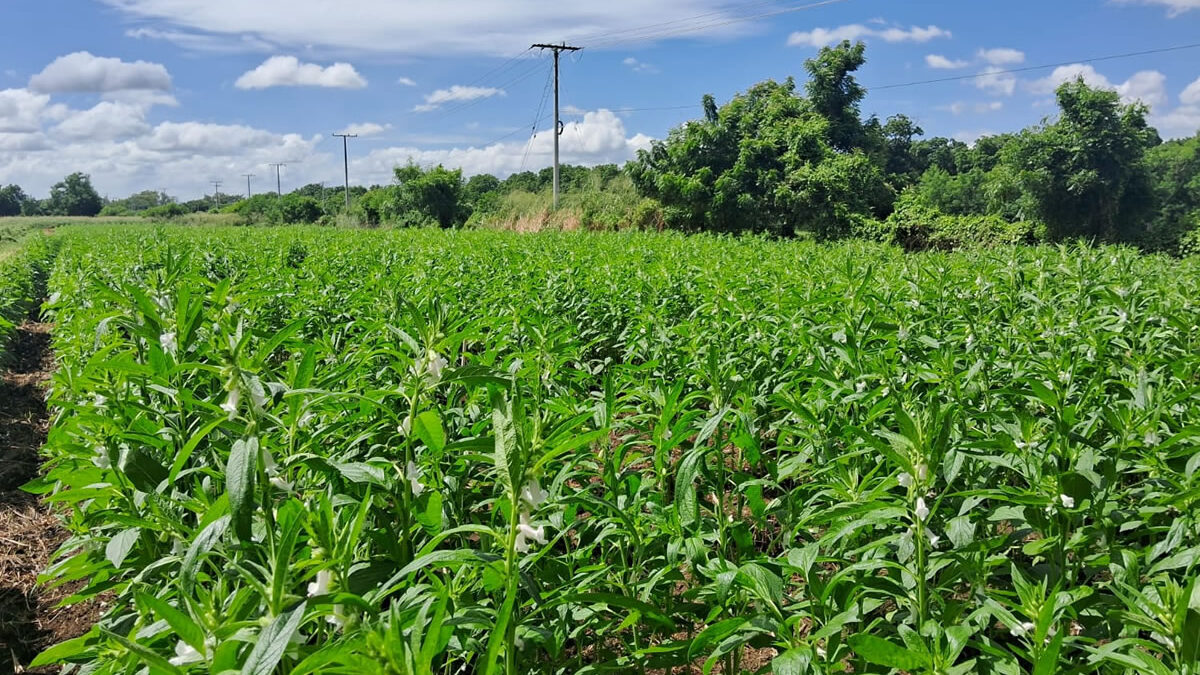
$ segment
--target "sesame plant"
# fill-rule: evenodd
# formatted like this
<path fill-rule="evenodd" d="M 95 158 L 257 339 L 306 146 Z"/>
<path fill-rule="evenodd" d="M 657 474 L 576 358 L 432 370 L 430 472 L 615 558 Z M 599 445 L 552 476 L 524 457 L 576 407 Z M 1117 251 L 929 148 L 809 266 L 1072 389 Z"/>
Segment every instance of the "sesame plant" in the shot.
<path fill-rule="evenodd" d="M 1026 248 L 909 256 L 882 246 L 636 234 L 522 236 L 493 232 L 88 228 L 62 231 L 45 312 L 53 321 L 56 358 L 46 476 L 28 487 L 56 505 L 71 535 L 44 576 L 47 584 L 81 583 L 69 602 L 103 598 L 107 611 L 87 635 L 50 648 L 37 659 L 89 673 L 709 673 L 1200 673 L 1200 592 L 1197 588 L 1200 403 L 1200 266 L 1115 248 Z"/>

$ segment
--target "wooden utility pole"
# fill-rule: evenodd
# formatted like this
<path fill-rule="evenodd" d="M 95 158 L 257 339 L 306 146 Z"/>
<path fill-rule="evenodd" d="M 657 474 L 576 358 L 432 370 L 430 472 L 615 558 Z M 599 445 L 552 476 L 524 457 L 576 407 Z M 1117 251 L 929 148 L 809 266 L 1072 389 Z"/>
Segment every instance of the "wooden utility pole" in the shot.
<path fill-rule="evenodd" d="M 256 176 L 253 174 L 243 174 L 247 181 L 247 199 L 250 199 L 252 197 L 251 188 L 251 179 Z"/>
<path fill-rule="evenodd" d="M 559 84 L 560 68 L 560 53 L 565 52 L 573 52 L 581 50 L 581 47 L 568 46 L 564 43 L 560 45 L 542 44 L 534 44 L 531 48 L 549 49 L 553 51 L 554 63 L 554 155 L 553 178 L 553 207 L 556 211 L 559 205 L 560 191 L 560 140 L 564 127 L 560 119 L 560 88 Z"/>
<path fill-rule="evenodd" d="M 344 153 L 345 187 L 345 201 L 346 209 L 349 210 L 350 206 L 350 198 L 348 172 L 348 138 L 357 138 L 357 134 L 335 133 L 332 137 L 340 137 L 343 139 Z"/>
<path fill-rule="evenodd" d="M 220 204 L 219 197 L 219 189 L 223 182 L 223 181 L 214 180 L 209 182 L 212 183 L 214 187 L 214 207 L 219 208 Z"/>
<path fill-rule="evenodd" d="M 288 165 L 285 163 L 272 163 L 268 166 L 274 167 L 276 171 L 277 177 L 277 196 L 282 196 L 281 188 L 280 169 Z"/>

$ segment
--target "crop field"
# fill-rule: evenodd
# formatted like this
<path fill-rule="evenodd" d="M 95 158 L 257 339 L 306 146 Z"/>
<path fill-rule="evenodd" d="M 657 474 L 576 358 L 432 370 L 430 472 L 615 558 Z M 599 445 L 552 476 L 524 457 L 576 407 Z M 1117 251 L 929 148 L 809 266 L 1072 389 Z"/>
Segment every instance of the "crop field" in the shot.
<path fill-rule="evenodd" d="M 89 633 L 43 652 L 37 663 L 77 663 L 88 673 L 418 673 L 1200 673 L 1200 332 L 1200 264 L 1113 248 L 1015 248 L 972 253 L 906 255 L 889 247 L 644 234 L 520 235 L 484 231 L 67 227 L 57 231 L 46 307 L 56 359 L 45 476 L 28 486 L 56 506 L 71 534 L 45 576 L 48 584 L 82 583 L 71 600 L 103 599 L 105 615 Z"/>

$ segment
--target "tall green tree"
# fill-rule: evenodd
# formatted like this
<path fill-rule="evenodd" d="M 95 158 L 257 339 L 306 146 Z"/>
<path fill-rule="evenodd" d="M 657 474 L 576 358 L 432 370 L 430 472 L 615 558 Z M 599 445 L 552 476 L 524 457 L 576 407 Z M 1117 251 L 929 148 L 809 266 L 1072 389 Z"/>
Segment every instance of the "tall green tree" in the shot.
<path fill-rule="evenodd" d="M 1146 150 L 1160 142 L 1156 131 L 1146 123 L 1147 108 L 1141 104 L 1123 105 L 1117 92 L 1090 87 L 1081 79 L 1061 85 L 1056 93 L 1061 112 L 1059 119 L 1039 129 L 1027 130 L 1001 152 L 1004 161 L 1014 169 L 1022 188 L 1030 197 L 1050 236 L 1057 239 L 1079 237 L 1097 240 L 1137 242 L 1145 228 L 1144 218 L 1151 212 L 1153 198 L 1145 156 Z"/>
<path fill-rule="evenodd" d="M 1145 242 L 1148 248 L 1160 250 L 1175 250 L 1182 238 L 1194 232 L 1200 233 L 1200 133 L 1191 138 L 1169 141 L 1148 151 L 1146 158 L 1147 166 L 1151 176 L 1155 201 L 1155 210 Z"/>
<path fill-rule="evenodd" d="M 48 203 L 48 211 L 50 215 L 73 216 L 96 216 L 103 207 L 103 201 L 92 185 L 88 175 L 77 172 L 68 176 L 62 181 L 52 186 Z"/>
<path fill-rule="evenodd" d="M 0 216 L 14 216 L 21 215 L 23 204 L 30 199 L 24 192 L 20 186 L 14 184 L 0 188 Z"/>
<path fill-rule="evenodd" d="M 437 222 L 442 228 L 448 228 L 462 223 L 465 219 L 462 199 L 464 185 L 462 169 L 450 170 L 441 165 L 425 170 L 411 162 L 407 166 L 396 168 L 394 173 L 399 190 L 400 211 L 414 212 L 425 218 Z"/>
<path fill-rule="evenodd" d="M 860 116 L 860 105 L 867 92 L 851 75 L 865 63 L 865 45 L 861 42 L 852 45 L 849 41 L 843 41 L 839 46 L 822 48 L 817 56 L 804 62 L 809 76 L 805 89 L 813 111 L 828 121 L 828 135 L 830 143 L 837 151 L 848 152 L 856 148 L 864 148 L 866 141 L 863 125 Z"/>

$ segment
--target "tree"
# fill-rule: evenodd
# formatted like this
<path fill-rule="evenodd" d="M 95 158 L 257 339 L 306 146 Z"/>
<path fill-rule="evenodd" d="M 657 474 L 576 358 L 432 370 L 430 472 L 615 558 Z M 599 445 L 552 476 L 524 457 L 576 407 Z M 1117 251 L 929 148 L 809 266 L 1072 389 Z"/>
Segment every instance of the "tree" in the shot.
<path fill-rule="evenodd" d="M 860 115 L 860 104 L 866 93 L 851 74 L 865 63 L 865 46 L 862 42 L 852 45 L 848 40 L 835 47 L 823 47 L 816 57 L 805 61 L 805 68 L 811 77 L 805 87 L 813 111 L 828 120 L 828 134 L 830 143 L 837 151 L 848 152 L 856 148 L 863 148 L 866 141 Z"/>
<path fill-rule="evenodd" d="M 48 211 L 50 215 L 71 216 L 85 216 L 89 217 L 97 215 L 103 207 L 103 201 L 92 185 L 89 176 L 82 173 L 77 172 L 67 176 L 63 181 L 52 186 L 48 203 Z"/>
<path fill-rule="evenodd" d="M 18 185 L 13 184 L 0 188 L 0 216 L 14 216 L 21 215 L 24 204 L 30 199 Z"/>
<path fill-rule="evenodd" d="M 1001 151 L 1002 161 L 1013 168 L 1022 188 L 1029 196 L 1052 239 L 1082 237 L 1099 240 L 1137 242 L 1145 228 L 1143 220 L 1153 204 L 1149 173 L 1145 161 L 1146 150 L 1160 142 L 1157 134 L 1146 122 L 1147 108 L 1142 104 L 1123 105 L 1117 92 L 1090 87 L 1079 79 L 1060 86 L 1056 93 L 1061 112 L 1059 119 L 1039 129 L 1027 130 Z"/>
<path fill-rule="evenodd" d="M 859 220 L 887 207 L 891 195 L 879 171 L 862 152 L 836 152 L 830 142 L 830 122 L 812 110 L 807 101 L 797 95 L 794 80 L 761 82 L 720 108 L 714 118 L 690 122 L 671 131 L 666 140 L 653 143 L 650 149 L 642 151 L 627 169 L 640 193 L 661 202 L 666 225 L 679 229 L 730 232 L 753 231 L 791 237 L 803 231 L 824 239 L 847 235 Z"/>
<path fill-rule="evenodd" d="M 1147 168 L 1150 173 L 1155 200 L 1155 212 L 1151 220 L 1144 245 L 1151 249 L 1173 251 L 1177 249 L 1181 239 L 1193 232 L 1200 233 L 1200 133 L 1192 138 L 1170 141 L 1149 150 L 1146 155 Z"/>
<path fill-rule="evenodd" d="M 442 164 L 425 171 L 411 161 L 407 166 L 395 168 L 395 176 L 398 184 L 401 212 L 409 211 L 436 222 L 443 228 L 448 228 L 463 222 L 464 211 L 461 205 L 464 183 L 461 169 L 448 170 Z"/>

